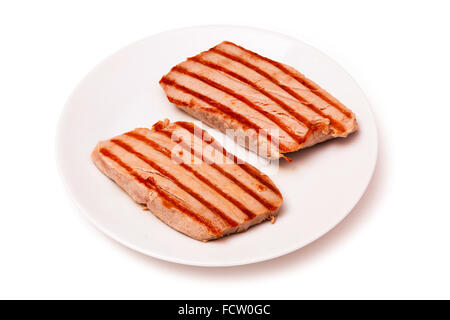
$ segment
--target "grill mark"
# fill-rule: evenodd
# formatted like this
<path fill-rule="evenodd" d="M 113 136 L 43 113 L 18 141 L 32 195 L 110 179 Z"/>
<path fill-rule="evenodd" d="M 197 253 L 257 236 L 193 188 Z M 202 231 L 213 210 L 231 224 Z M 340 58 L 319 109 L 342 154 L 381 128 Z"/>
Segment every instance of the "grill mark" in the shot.
<path fill-rule="evenodd" d="M 232 55 L 215 47 L 209 50 L 246 66 L 257 72 L 281 88 L 295 98 L 300 102 L 321 116 L 330 120 L 330 123 L 336 128 L 341 131 L 345 131 L 345 127 L 338 121 L 331 116 L 326 114 L 312 103 L 308 102 L 307 100 L 290 88 L 282 83 L 272 76 L 258 67 L 237 56 Z M 229 43 L 249 53 L 256 55 L 261 58 L 267 61 L 268 58 L 263 57 L 253 52 L 241 47 L 231 43 Z M 290 72 L 287 74 L 291 76 L 289 73 L 292 73 L 284 67 L 283 68 Z M 280 69 L 281 71 L 286 72 Z"/>
<path fill-rule="evenodd" d="M 250 86 L 256 90 L 270 99 L 277 104 L 290 115 L 296 119 L 303 125 L 310 129 L 313 125 L 310 120 L 309 120 L 291 107 L 255 83 L 244 77 L 230 70 L 225 67 L 215 63 L 202 59 L 197 56 L 189 58 L 189 59 L 213 69 L 220 71 L 233 77 Z"/>
<path fill-rule="evenodd" d="M 275 123 L 276 125 L 284 131 L 295 141 L 300 145 L 305 142 L 305 137 L 297 134 L 278 117 L 273 114 L 265 110 L 254 103 L 244 96 L 237 93 L 231 89 L 216 82 L 208 78 L 198 74 L 190 71 L 183 67 L 179 66 L 175 66 L 172 70 L 189 76 L 205 83 L 212 87 L 224 92 L 233 97 L 239 100 L 251 108 L 263 115 L 268 119 Z"/>
<path fill-rule="evenodd" d="M 203 161 L 215 169 L 224 176 L 240 187 L 243 191 L 250 195 L 267 209 L 271 211 L 275 210 L 278 208 L 272 204 L 258 195 L 252 190 L 243 183 L 227 172 L 222 168 L 215 163 L 210 162 L 212 161 L 205 160 L 202 153 L 200 153 L 191 147 L 182 140 L 178 141 L 178 143 L 184 149 Z M 172 133 L 161 128 L 155 128 L 158 130 L 167 136 L 167 137 L 172 138 Z"/>
<path fill-rule="evenodd" d="M 212 141 L 210 144 L 212 146 L 217 150 L 222 152 L 224 156 L 231 160 L 237 165 L 239 166 L 250 175 L 278 195 L 281 196 L 280 191 L 273 185 L 267 182 L 256 169 L 247 163 L 244 162 L 238 158 L 234 155 L 228 152 L 221 146 L 217 143 L 213 137 L 211 137 Z M 199 136 L 195 129 L 194 131 L 194 126 L 192 123 L 181 121 L 175 123 L 187 130 L 192 134 Z M 202 129 L 201 130 L 203 136 L 198 138 L 202 139 L 206 132 L 206 131 Z"/>
<path fill-rule="evenodd" d="M 227 106 L 198 92 L 179 84 L 179 83 L 164 76 L 160 81 L 161 83 L 172 86 L 181 91 L 185 93 L 193 96 L 201 100 L 211 106 L 214 107 L 224 113 L 246 126 L 253 129 L 258 133 L 260 131 L 264 131 L 269 141 L 277 141 L 279 150 L 283 153 L 289 152 L 289 148 L 282 143 L 274 138 L 264 129 L 241 114 L 234 111 Z M 187 105 L 185 102 L 181 105 Z M 259 133 L 258 136 L 259 139 Z"/>
<path fill-rule="evenodd" d="M 349 118 L 352 118 L 353 116 L 352 112 L 341 106 L 337 103 L 333 101 L 328 97 L 320 91 L 322 88 L 305 77 L 299 77 L 298 75 L 287 68 L 281 63 L 260 55 L 258 53 L 254 52 L 235 44 L 231 42 L 225 41 L 225 43 L 232 45 L 239 48 L 264 60 L 270 63 L 295 79 L 315 94 L 337 109 Z"/>
<path fill-rule="evenodd" d="M 207 208 L 222 218 L 229 226 L 234 227 L 238 225 L 238 223 L 228 216 L 218 208 L 212 204 L 202 196 L 181 182 L 175 177 L 163 168 L 153 161 L 137 151 L 132 147 L 126 143 L 120 140 L 116 139 L 109 140 L 128 152 L 134 155 L 158 171 L 163 175 L 167 177 L 175 184 L 183 190 L 195 198 Z"/>
<path fill-rule="evenodd" d="M 192 103 L 189 103 L 178 99 L 171 96 L 167 93 L 166 93 L 168 101 L 178 106 L 187 107 L 185 108 L 190 108 L 192 107 Z M 215 112 L 217 112 L 221 114 L 224 118 L 229 116 L 225 113 L 219 110 L 215 110 Z M 243 128 L 245 129 L 249 128 L 246 125 L 242 124 Z M 268 141 L 270 145 L 272 143 L 269 137 L 268 136 Z"/>
<path fill-rule="evenodd" d="M 221 189 L 207 178 L 194 169 L 190 166 L 182 162 L 176 155 L 172 155 L 172 152 L 168 149 L 162 146 L 156 142 L 140 134 L 134 132 L 130 132 L 125 134 L 143 142 L 155 149 L 169 158 L 174 157 L 177 162 L 182 167 L 186 170 L 192 173 L 196 177 L 222 196 L 224 198 L 230 202 L 243 212 L 248 218 L 247 220 L 250 220 L 257 216 L 252 212 L 241 203 L 227 194 Z M 161 128 L 156 130 L 161 132 Z"/>
<path fill-rule="evenodd" d="M 353 118 L 353 114 L 349 110 L 345 109 L 322 92 L 323 89 L 316 84 L 312 83 L 310 80 L 305 77 L 303 78 L 299 76 L 287 68 L 282 64 L 278 62 L 271 60 L 267 58 L 267 61 L 270 62 L 284 72 L 288 74 L 303 85 L 309 89 L 309 90 L 342 113 L 348 118 Z"/>
<path fill-rule="evenodd" d="M 168 95 L 167 96 L 168 100 L 172 103 L 176 105 L 187 107 L 191 107 L 191 105 L 190 104 L 186 102 L 172 97 Z"/>
<path fill-rule="evenodd" d="M 134 170 L 117 156 L 106 148 L 101 148 L 99 151 L 101 154 L 110 159 L 116 163 L 123 168 L 139 182 L 149 189 L 155 191 L 163 200 L 167 202 L 174 207 L 179 211 L 184 214 L 206 227 L 208 231 L 212 233 L 217 236 L 221 236 L 222 234 L 210 221 L 200 216 L 193 212 L 188 208 L 184 206 L 181 202 L 157 186 L 149 179 L 145 179 Z"/>

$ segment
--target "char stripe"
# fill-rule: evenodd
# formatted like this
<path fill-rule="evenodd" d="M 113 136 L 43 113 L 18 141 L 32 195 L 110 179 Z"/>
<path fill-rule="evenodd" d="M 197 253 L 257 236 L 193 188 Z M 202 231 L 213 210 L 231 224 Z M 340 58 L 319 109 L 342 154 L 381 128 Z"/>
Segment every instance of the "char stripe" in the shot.
<path fill-rule="evenodd" d="M 287 86 L 282 84 L 282 83 L 272 76 L 258 67 L 254 65 L 239 57 L 232 55 L 215 47 L 210 49 L 210 51 L 214 52 L 246 66 L 257 72 L 281 88 L 295 98 L 300 102 L 321 116 L 330 120 L 330 123 L 335 127 L 341 131 L 345 131 L 344 127 L 341 123 L 325 113 L 313 104 L 308 102 L 307 100 L 298 94 Z M 253 52 L 249 51 L 244 48 L 234 45 L 247 52 L 251 53 Z M 286 71 L 279 69 L 284 72 Z M 254 53 L 253 54 L 258 55 Z"/>
<path fill-rule="evenodd" d="M 230 70 L 225 67 L 209 61 L 202 59 L 197 56 L 188 59 L 204 65 L 208 67 L 224 73 L 239 80 L 244 83 L 248 85 L 273 101 L 289 114 L 299 121 L 303 125 L 310 129 L 312 125 L 311 121 L 299 113 L 291 107 L 270 93 L 260 86 L 246 78 Z"/>
<path fill-rule="evenodd" d="M 195 156 L 211 166 L 224 176 L 237 185 L 244 191 L 260 203 L 267 209 L 271 211 L 276 210 L 276 207 L 266 200 L 262 198 L 252 190 L 243 183 L 227 172 L 222 168 L 215 163 L 209 160 L 204 158 L 202 153 L 200 153 L 193 148 L 192 148 L 182 140 L 177 143 L 180 145 L 187 151 L 191 152 L 191 154 Z M 165 133 L 169 137 L 171 137 L 171 133 L 162 129 L 161 132 Z"/>
<path fill-rule="evenodd" d="M 235 182 L 242 190 L 246 192 L 260 203 L 267 209 L 275 211 L 276 207 L 266 201 L 253 192 L 253 191 L 246 186 L 235 178 L 226 172 L 220 167 L 216 164 L 209 161 L 204 161 L 209 165 L 221 174 L 233 182 Z M 176 142 L 185 150 L 190 152 L 194 156 L 202 160 L 204 155 L 200 154 L 183 141 Z M 157 130 L 171 139 L 172 137 L 171 133 L 165 130 L 158 128 Z M 254 218 L 254 216 L 256 215 L 252 214 Z"/>
<path fill-rule="evenodd" d="M 217 143 L 213 137 L 211 137 L 212 141 L 210 144 L 218 151 L 222 151 L 223 155 L 232 160 L 235 164 L 239 166 L 250 175 L 278 195 L 281 196 L 280 191 L 272 184 L 267 182 L 258 171 L 258 170 L 253 167 L 247 163 L 244 162 L 234 155 L 230 153 L 224 148 L 217 144 Z M 178 121 L 176 124 L 191 132 L 193 135 L 198 133 L 194 129 L 194 125 L 188 122 Z M 206 135 L 206 131 L 201 128 L 202 135 L 201 140 Z"/>
<path fill-rule="evenodd" d="M 185 206 L 178 200 L 154 184 L 154 180 L 153 182 L 152 179 L 146 179 L 140 175 L 128 165 L 124 162 L 116 155 L 107 149 L 102 147 L 99 152 L 116 163 L 123 168 L 139 182 L 145 186 L 149 189 L 155 191 L 163 200 L 167 202 L 174 207 L 179 211 L 188 216 L 194 220 L 205 226 L 209 231 L 217 236 L 221 236 L 222 234 L 210 221 L 198 215 Z"/>
<path fill-rule="evenodd" d="M 283 144 L 277 140 L 272 137 L 268 132 L 258 125 L 250 120 L 242 114 L 237 113 L 227 106 L 211 98 L 191 89 L 179 84 L 175 81 L 167 78 L 168 77 L 163 77 L 160 82 L 174 87 L 179 90 L 183 91 L 185 93 L 193 96 L 201 100 L 211 106 L 217 109 L 231 117 L 235 120 L 248 127 L 254 129 L 258 133 L 264 131 L 267 137 L 271 141 L 278 142 L 278 146 L 281 152 L 288 152 L 289 149 Z M 183 102 L 181 105 L 190 106 Z"/>
<path fill-rule="evenodd" d="M 254 55 L 270 63 L 295 79 L 315 94 L 331 105 L 337 109 L 342 113 L 349 118 L 353 117 L 352 113 L 344 107 L 341 106 L 337 103 L 331 100 L 331 99 L 321 92 L 321 88 L 310 80 L 305 77 L 300 77 L 296 74 L 287 68 L 281 63 L 260 55 L 257 53 L 237 45 L 231 42 L 225 41 L 225 43 L 232 45 L 241 49 L 245 51 L 250 54 Z"/>
<path fill-rule="evenodd" d="M 190 166 L 182 162 L 182 160 L 175 155 L 173 155 L 171 151 L 152 140 L 143 135 L 133 132 L 127 132 L 126 135 L 141 141 L 163 154 L 169 158 L 174 157 L 174 160 L 182 167 L 186 170 L 190 172 L 201 181 L 218 193 L 224 198 L 230 202 L 243 212 L 249 219 L 253 219 L 256 215 L 248 209 L 242 204 L 221 190 L 218 186 L 214 184 L 208 179 L 202 175 Z"/>
<path fill-rule="evenodd" d="M 343 114 L 348 118 L 352 118 L 353 114 L 349 110 L 345 109 L 338 104 L 332 100 L 321 91 L 322 89 L 317 85 L 313 83 L 307 78 L 302 78 L 288 69 L 282 64 L 267 58 L 267 61 L 271 63 L 284 72 L 292 77 L 307 88 L 316 95 L 332 106 Z"/>
<path fill-rule="evenodd" d="M 165 176 L 180 188 L 195 198 L 207 208 L 222 218 L 229 226 L 234 227 L 238 225 L 238 223 L 228 216 L 218 208 L 208 201 L 202 196 L 187 186 L 180 182 L 177 178 L 153 161 L 137 151 L 132 147 L 126 143 L 120 140 L 116 139 L 112 139 L 111 142 L 112 142 L 128 152 L 134 155 L 158 171 Z"/>
<path fill-rule="evenodd" d="M 179 66 L 175 66 L 172 70 L 189 76 L 193 78 L 197 79 L 221 91 L 226 93 L 231 96 L 239 100 L 251 108 L 263 115 L 268 119 L 275 123 L 276 125 L 284 131 L 295 141 L 300 144 L 305 142 L 304 136 L 300 136 L 297 134 L 278 117 L 273 114 L 265 110 L 254 103 L 244 96 L 237 93 L 229 88 L 218 83 L 208 78 L 198 74 L 190 71 L 183 67 Z"/>
<path fill-rule="evenodd" d="M 189 107 L 191 106 L 190 104 L 186 102 L 172 97 L 167 95 L 168 100 L 172 103 L 179 106 Z"/>

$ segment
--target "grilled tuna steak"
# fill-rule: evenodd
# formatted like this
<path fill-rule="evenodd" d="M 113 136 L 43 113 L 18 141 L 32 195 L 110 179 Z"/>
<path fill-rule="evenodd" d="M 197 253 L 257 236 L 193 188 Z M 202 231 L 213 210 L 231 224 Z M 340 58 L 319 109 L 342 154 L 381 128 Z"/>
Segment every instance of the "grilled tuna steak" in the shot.
<path fill-rule="evenodd" d="M 193 116 L 229 135 L 233 135 L 238 143 L 264 157 L 275 159 L 282 157 L 284 153 L 292 152 L 335 137 L 344 137 L 357 130 L 355 115 L 334 97 L 295 69 L 291 67 L 264 57 L 230 42 L 224 42 L 173 67 L 171 71 L 159 81 L 170 101 Z"/>
<path fill-rule="evenodd" d="M 138 203 L 146 206 L 154 215 L 173 228 L 195 239 L 206 241 L 245 230 L 252 226 L 276 215 L 282 203 L 282 196 L 271 180 L 257 169 L 225 151 L 208 133 L 188 122 L 179 122 L 171 123 L 167 120 L 155 124 L 152 129 L 139 128 L 98 144 L 92 154 L 93 162 L 104 174 L 113 180 Z"/>

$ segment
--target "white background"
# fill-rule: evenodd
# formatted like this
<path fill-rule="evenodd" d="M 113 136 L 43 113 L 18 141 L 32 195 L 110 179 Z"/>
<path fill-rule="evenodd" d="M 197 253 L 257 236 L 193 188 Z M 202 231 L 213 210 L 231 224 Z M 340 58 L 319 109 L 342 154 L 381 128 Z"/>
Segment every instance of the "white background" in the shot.
<path fill-rule="evenodd" d="M 246 298 L 450 298 L 449 118 L 450 114 L 450 9 L 447 1 L 247 1 L 193 1 L 5 1 L 0 3 L 0 105 L 1 109 L 0 244 L 0 298 L 157 298 L 161 299 Z M 64 189 L 55 165 L 55 136 L 58 119 L 69 94 L 86 73 L 104 58 L 131 42 L 165 30 L 199 24 L 233 24 L 264 28 L 293 36 L 314 46 L 332 57 L 352 75 L 366 93 L 373 107 L 379 131 L 379 158 L 374 177 L 365 195 L 350 215 L 332 231 L 314 243 L 292 254 L 267 262 L 240 267 L 211 269 L 185 266 L 164 262 L 135 253 L 101 234 L 75 209 Z"/>

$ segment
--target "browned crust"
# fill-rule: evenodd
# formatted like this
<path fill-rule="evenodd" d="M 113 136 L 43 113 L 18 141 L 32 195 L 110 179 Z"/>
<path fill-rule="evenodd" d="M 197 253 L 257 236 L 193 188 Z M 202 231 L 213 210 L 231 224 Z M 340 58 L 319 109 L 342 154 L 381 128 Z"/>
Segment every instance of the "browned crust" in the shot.
<path fill-rule="evenodd" d="M 217 109 L 218 111 L 217 113 L 221 115 L 221 116 L 225 114 L 241 124 L 245 128 L 251 128 L 258 132 L 262 130 L 265 131 L 267 136 L 270 141 L 275 141 L 276 139 L 269 134 L 266 130 L 244 115 L 237 113 L 227 106 L 215 100 L 196 91 L 179 84 L 176 81 L 163 77 L 160 81 L 161 84 L 174 87 L 181 91 L 198 99 Z M 282 152 L 290 152 L 290 149 L 286 146 L 283 143 L 279 142 L 279 147 Z M 181 103 L 185 107 L 190 106 L 189 104 Z M 177 99 L 171 99 L 174 101 Z"/>
<path fill-rule="evenodd" d="M 262 204 L 268 207 L 265 212 L 256 214 L 246 209 L 244 205 L 239 203 L 238 209 L 244 208 L 243 212 L 248 217 L 239 224 L 235 221 L 213 203 L 205 199 L 205 198 L 162 167 L 148 156 L 137 149 L 130 144 L 132 140 L 123 140 L 125 136 L 143 142 L 167 156 L 170 151 L 157 142 L 142 135 L 137 131 L 132 131 L 112 139 L 106 144 L 101 141 L 92 153 L 92 159 L 95 164 L 102 172 L 113 180 L 128 193 L 138 204 L 146 204 L 149 210 L 171 227 L 195 239 L 204 241 L 218 238 L 232 233 L 244 231 L 251 226 L 269 218 L 269 217 L 277 214 L 282 198 L 278 190 L 268 178 L 260 173 L 258 181 L 267 185 L 273 185 L 271 190 L 276 190 L 275 194 L 280 196 L 277 206 L 272 204 L 263 198 L 259 198 Z M 119 149 L 121 155 L 130 155 L 142 161 L 171 181 L 178 187 L 198 201 L 213 214 L 223 220 L 227 227 L 222 227 L 212 220 L 201 215 L 194 211 L 181 199 L 173 195 L 160 186 L 156 180 L 151 177 L 144 176 L 118 155 Z M 202 175 L 183 163 L 176 161 L 185 169 L 193 174 L 197 178 L 214 191 L 220 190 L 220 186 L 217 186 L 206 178 L 201 179 Z M 167 121 L 157 123 L 152 131 L 163 130 L 169 126 L 173 128 L 180 128 L 189 127 L 190 123 L 172 124 Z M 240 181 L 236 181 L 233 176 L 223 175 L 235 184 L 242 184 L 243 190 L 251 196 L 255 195 L 253 190 Z M 221 194 L 227 200 L 231 200 L 222 190 Z M 250 170 L 255 178 L 259 175 Z M 235 206 L 236 201 L 229 201 Z M 256 195 L 256 200 L 260 196 Z"/>
<path fill-rule="evenodd" d="M 293 68 L 260 55 L 233 43 L 226 41 L 208 50 L 245 66 L 253 70 L 288 94 L 299 103 L 313 111 L 317 115 L 327 120 L 332 130 L 328 130 L 327 124 L 323 122 L 315 125 L 304 116 L 263 88 L 245 77 L 228 69 L 224 65 L 213 63 L 202 58 L 203 53 L 187 59 L 225 74 L 238 80 L 268 98 L 284 110 L 289 115 L 296 119 L 300 125 L 306 126 L 308 129 L 305 135 L 299 135 L 295 132 L 276 114 L 264 110 L 250 101 L 245 96 L 238 94 L 229 88 L 206 77 L 191 71 L 180 65 L 175 66 L 170 72 L 159 81 L 164 90 L 172 85 L 186 94 L 192 96 L 211 106 L 215 107 L 217 111 L 211 113 L 211 109 L 206 110 L 193 99 L 189 101 L 183 101 L 168 95 L 169 100 L 192 115 L 224 132 L 230 125 L 235 128 L 240 126 L 245 131 L 248 127 L 256 131 L 264 129 L 229 106 L 215 101 L 199 92 L 179 85 L 176 81 L 168 78 L 170 74 L 178 72 L 194 78 L 239 100 L 260 113 L 289 135 L 298 144 L 289 146 L 280 141 L 269 139 L 279 144 L 279 155 L 269 151 L 264 157 L 273 158 L 283 157 L 283 153 L 293 152 L 336 137 L 345 137 L 358 129 L 355 115 L 346 107 L 334 97 L 315 83 Z M 244 58 L 224 51 L 219 47 L 224 44 L 230 45 L 244 51 L 256 59 L 261 59 L 267 62 L 302 85 L 313 94 L 324 101 L 350 120 L 346 125 L 334 116 L 324 113 L 321 108 L 278 80 L 278 79 L 249 61 L 247 57 Z M 251 142 L 242 146 L 254 151 L 254 146 Z M 260 143 L 255 135 L 256 144 Z M 219 125 L 221 121 L 228 125 Z"/>
<path fill-rule="evenodd" d="M 225 156 L 239 166 L 245 171 L 274 192 L 281 197 L 281 194 L 279 190 L 271 180 L 267 176 L 263 174 L 257 169 L 248 163 L 245 162 L 234 155 L 228 152 L 221 146 L 217 143 L 213 137 L 209 135 L 204 129 L 201 130 L 202 136 L 198 138 L 200 138 L 203 140 L 207 139 L 210 141 L 210 145 L 214 147 L 217 151 L 222 151 L 223 155 Z M 189 122 L 181 121 L 177 121 L 176 124 L 191 132 L 192 135 L 196 134 L 197 131 L 194 130 L 194 124 Z"/>
<path fill-rule="evenodd" d="M 269 202 L 265 199 L 260 196 L 244 183 L 237 179 L 222 168 L 214 162 L 211 163 L 210 159 L 205 159 L 203 154 L 193 148 L 187 143 L 183 139 L 176 142 L 185 150 L 190 152 L 194 156 L 201 159 L 207 163 L 221 174 L 232 182 L 240 187 L 242 191 L 246 192 L 270 211 L 276 210 L 278 208 Z M 157 127 L 153 127 L 158 131 L 166 135 L 167 137 L 171 138 L 173 134 L 169 131 Z"/>
<path fill-rule="evenodd" d="M 233 43 L 228 41 L 222 42 L 227 44 L 232 45 L 254 56 L 264 60 L 270 63 L 276 67 L 292 77 L 300 83 L 306 87 L 316 95 L 323 99 L 328 103 L 337 109 L 347 117 L 350 118 L 355 118 L 354 114 L 338 100 L 315 83 L 311 80 L 307 78 L 302 74 L 295 69 L 291 67 L 258 54 Z M 320 112 L 320 109 L 316 107 L 313 103 L 308 103 L 316 112 Z M 335 119 L 328 118 L 339 126 L 343 125 Z M 216 48 L 212 48 L 211 51 L 217 50 L 221 51 Z M 304 98 L 298 95 L 299 99 L 305 100 Z M 327 117 L 327 114 L 322 116 Z M 267 78 L 268 74 L 265 75 Z M 255 66 L 252 67 L 256 68 Z"/>

